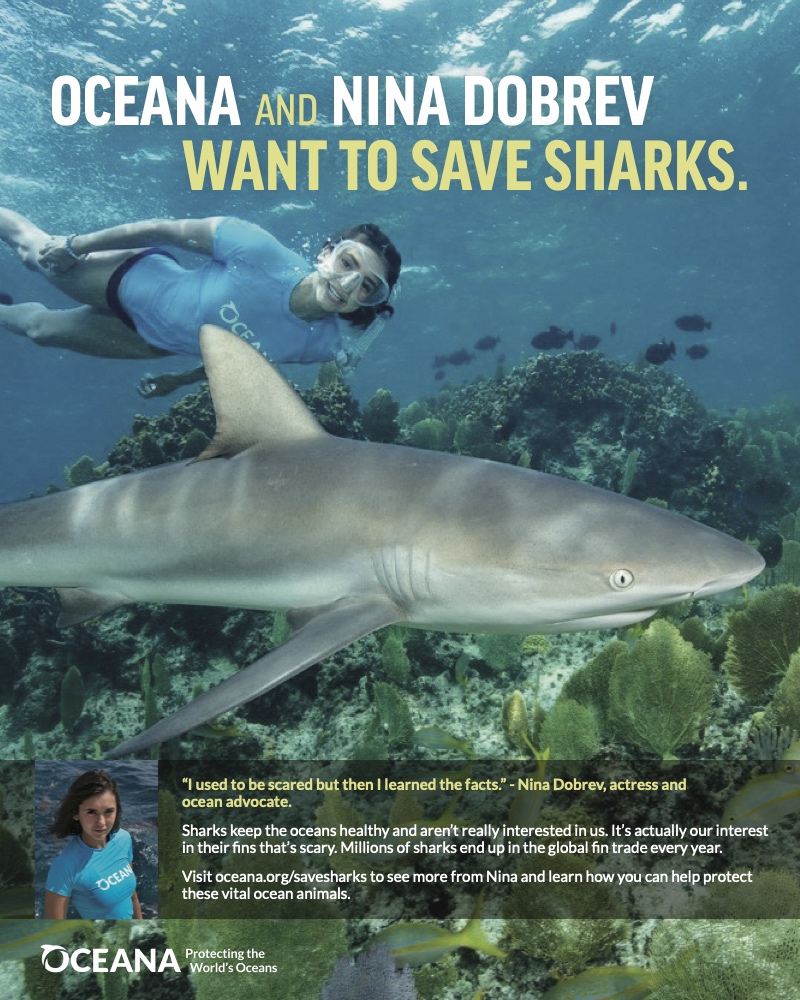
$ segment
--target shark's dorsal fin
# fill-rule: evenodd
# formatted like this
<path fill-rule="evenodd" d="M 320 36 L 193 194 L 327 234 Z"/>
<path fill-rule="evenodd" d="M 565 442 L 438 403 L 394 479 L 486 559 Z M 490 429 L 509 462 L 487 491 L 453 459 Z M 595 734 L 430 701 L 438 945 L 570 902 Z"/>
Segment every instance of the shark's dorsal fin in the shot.
<path fill-rule="evenodd" d="M 258 443 L 277 444 L 322 436 L 325 432 L 297 394 L 286 381 L 259 352 L 235 334 L 216 326 L 207 324 L 201 327 L 199 337 L 201 350 L 216 416 L 216 432 L 214 438 L 195 461 L 199 461 L 220 456 L 232 456 Z"/>

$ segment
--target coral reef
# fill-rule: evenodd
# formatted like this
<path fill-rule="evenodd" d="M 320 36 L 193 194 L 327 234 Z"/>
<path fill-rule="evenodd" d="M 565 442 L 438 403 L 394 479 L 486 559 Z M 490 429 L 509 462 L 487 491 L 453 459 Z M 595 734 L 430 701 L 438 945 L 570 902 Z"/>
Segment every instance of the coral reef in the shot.
<path fill-rule="evenodd" d="M 362 953 L 353 963 L 347 958 L 340 959 L 329 982 L 323 988 L 320 1000 L 373 1000 L 377 995 L 383 1000 L 417 1000 L 412 970 L 407 967 L 396 971 L 394 960 L 388 947 L 379 946 Z"/>

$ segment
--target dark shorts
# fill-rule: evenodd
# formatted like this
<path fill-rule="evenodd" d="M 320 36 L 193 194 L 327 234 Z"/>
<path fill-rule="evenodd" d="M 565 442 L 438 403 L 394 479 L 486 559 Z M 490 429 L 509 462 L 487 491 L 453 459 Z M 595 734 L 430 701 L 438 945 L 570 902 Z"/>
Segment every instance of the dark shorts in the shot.
<path fill-rule="evenodd" d="M 122 279 L 137 262 L 146 257 L 153 255 L 158 255 L 166 257 L 172 260 L 177 260 L 173 255 L 163 250 L 155 248 L 148 248 L 126 259 L 112 274 L 108 282 L 106 292 L 106 301 L 111 312 L 133 331 L 137 333 L 135 324 L 121 303 L 119 296 L 119 289 Z M 160 355 L 169 356 L 172 352 L 150 345 L 153 352 Z"/>

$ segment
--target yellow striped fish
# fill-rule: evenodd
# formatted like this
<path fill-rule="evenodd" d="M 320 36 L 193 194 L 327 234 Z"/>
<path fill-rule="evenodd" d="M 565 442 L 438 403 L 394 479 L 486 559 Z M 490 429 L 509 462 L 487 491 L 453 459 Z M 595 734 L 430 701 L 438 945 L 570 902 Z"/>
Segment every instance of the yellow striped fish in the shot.
<path fill-rule="evenodd" d="M 800 739 L 789 747 L 779 769 L 774 773 L 758 776 L 747 782 L 733 797 L 723 810 L 721 821 L 724 825 L 740 829 L 767 824 L 772 825 L 800 809 Z"/>
<path fill-rule="evenodd" d="M 93 929 L 92 921 L 85 920 L 2 920 L 0 924 L 0 961 L 20 961 L 26 958 L 40 956 L 42 946 L 50 944 L 65 945 L 79 929 Z"/>
<path fill-rule="evenodd" d="M 656 973 L 637 967 L 611 966 L 607 967 L 594 967 L 577 976 L 561 981 L 544 994 L 543 1000 L 648 1000 L 656 986 Z"/>

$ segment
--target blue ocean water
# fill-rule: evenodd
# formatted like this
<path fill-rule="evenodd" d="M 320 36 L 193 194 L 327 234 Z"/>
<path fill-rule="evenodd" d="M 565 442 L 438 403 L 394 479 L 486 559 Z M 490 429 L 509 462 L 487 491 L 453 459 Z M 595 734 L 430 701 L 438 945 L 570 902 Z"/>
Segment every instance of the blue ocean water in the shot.
<path fill-rule="evenodd" d="M 509 365 L 531 353 L 530 336 L 552 324 L 603 337 L 599 348 L 615 359 L 634 360 L 652 342 L 675 339 L 678 354 L 670 364 L 709 405 L 725 410 L 767 404 L 784 395 L 797 399 L 797 279 L 800 137 L 795 118 L 800 77 L 797 0 L 672 3 L 668 0 L 494 0 L 351 0 L 311 5 L 285 0 L 262 5 L 245 0 L 205 0 L 201 5 L 164 0 L 64 0 L 57 4 L 5 0 L 0 18 L 0 203 L 16 208 L 53 233 L 83 232 L 135 219 L 232 214 L 257 222 L 311 258 L 324 235 L 354 221 L 376 220 L 394 237 L 406 264 L 395 318 L 354 375 L 355 394 L 364 402 L 377 387 L 389 388 L 402 403 L 435 391 L 433 356 L 468 348 L 487 333 L 502 338 L 496 352 L 477 352 L 473 363 L 448 372 L 454 382 L 493 371 L 500 351 Z M 137 411 L 153 415 L 170 402 L 139 399 L 133 386 L 146 371 L 171 370 L 173 362 L 104 361 L 43 348 L 3 332 L 0 348 L 4 385 L 0 407 L 5 432 L 0 500 L 19 498 L 63 479 L 63 467 L 86 452 L 100 463 Z M 342 167 L 323 169 L 319 191 L 190 191 L 180 142 L 185 138 L 253 139 L 261 150 L 270 138 L 389 139 L 398 149 L 402 175 L 393 191 L 346 190 Z M 735 147 L 730 160 L 747 191 L 550 191 L 544 184 L 543 143 L 553 138 L 617 141 L 725 139 Z M 644 125 L 547 127 L 459 124 L 458 95 L 469 72 L 491 78 L 610 74 L 653 75 L 653 88 Z M 170 90 L 177 75 L 231 76 L 243 115 L 243 127 L 55 125 L 50 114 L 51 81 L 60 75 L 163 76 Z M 442 144 L 449 139 L 532 139 L 531 191 L 417 191 L 409 182 L 411 145 L 426 137 Z M 453 125 L 330 126 L 333 75 L 413 76 L 420 91 L 427 76 L 441 76 Z M 253 125 L 261 94 L 315 94 L 319 121 L 306 129 Z M 0 246 L 0 290 L 56 308 L 69 302 Z M 684 352 L 697 339 L 673 327 L 677 315 L 699 312 L 714 324 L 702 337 L 710 355 L 694 362 Z M 315 373 L 294 366 L 286 374 L 306 384 Z"/>
<path fill-rule="evenodd" d="M 144 918 L 157 915 L 158 872 L 158 830 L 157 765 L 156 761 L 131 761 L 127 762 L 103 762 L 102 768 L 119 782 L 123 813 L 122 827 L 130 833 L 133 842 L 134 860 L 133 865 L 137 880 L 137 891 Z M 86 771 L 98 766 L 96 762 L 70 760 L 66 761 L 37 761 L 35 767 L 36 780 L 35 795 L 35 893 L 36 917 L 42 917 L 44 905 L 44 886 L 50 864 L 66 843 L 47 832 L 57 808 L 73 781 Z M 68 917 L 78 919 L 79 915 L 72 907 Z"/>

